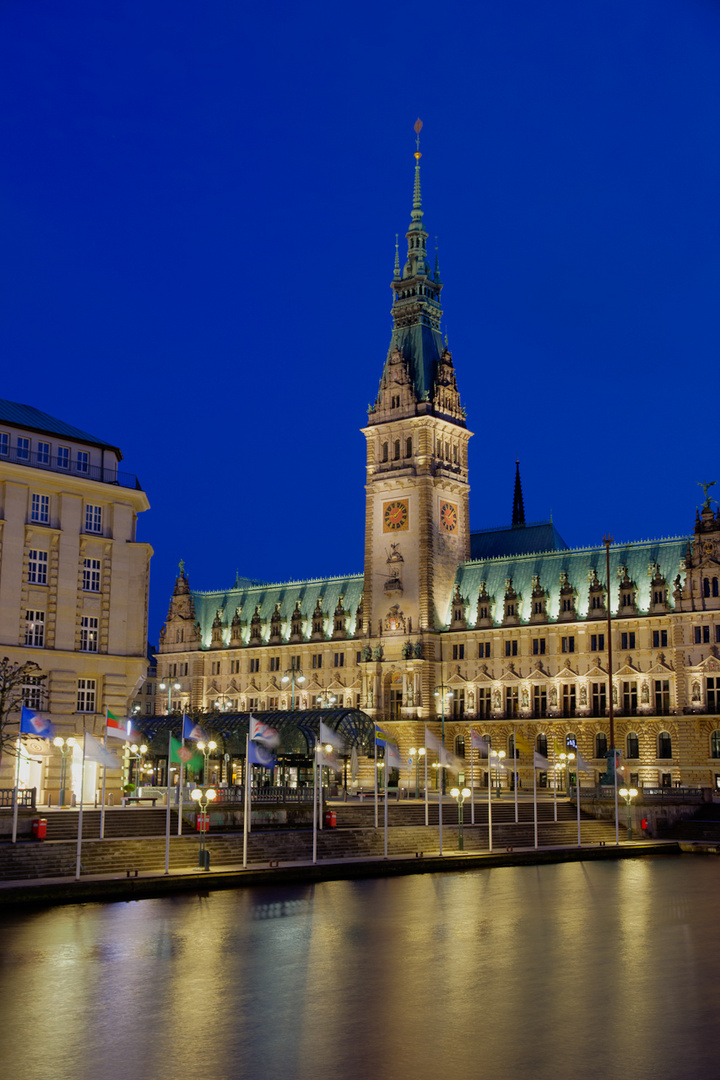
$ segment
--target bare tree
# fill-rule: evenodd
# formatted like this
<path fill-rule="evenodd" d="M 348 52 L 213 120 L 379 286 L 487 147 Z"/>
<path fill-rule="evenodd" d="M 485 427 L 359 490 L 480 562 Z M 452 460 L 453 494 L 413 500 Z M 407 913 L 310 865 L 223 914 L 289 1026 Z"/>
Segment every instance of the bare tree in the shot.
<path fill-rule="evenodd" d="M 39 665 L 32 661 L 28 661 L 22 664 L 12 663 L 7 656 L 0 661 L 0 762 L 5 751 L 15 757 L 17 736 L 19 729 L 19 718 L 11 720 L 11 714 L 19 714 L 24 701 L 24 691 L 30 683 L 41 685 L 46 678 L 40 671 Z"/>

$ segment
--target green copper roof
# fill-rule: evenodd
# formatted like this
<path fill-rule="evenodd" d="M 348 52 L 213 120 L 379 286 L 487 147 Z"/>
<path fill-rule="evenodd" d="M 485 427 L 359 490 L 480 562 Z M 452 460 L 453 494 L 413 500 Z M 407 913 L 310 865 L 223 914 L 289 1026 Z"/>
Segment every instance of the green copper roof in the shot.
<path fill-rule="evenodd" d="M 309 638 L 312 627 L 312 618 L 318 599 L 322 597 L 321 608 L 324 614 L 326 637 L 331 638 L 333 627 L 333 615 L 342 594 L 344 610 L 350 614 L 346 622 L 347 634 L 352 637 L 355 630 L 357 611 L 363 594 L 363 574 L 276 584 L 249 584 L 242 582 L 239 587 L 223 591 L 203 592 L 191 591 L 197 619 L 201 624 L 201 647 L 210 647 L 212 625 L 218 610 L 222 611 L 223 641 L 230 642 L 230 623 L 239 608 L 242 624 L 242 643 L 248 642 L 251 620 L 257 606 L 263 625 L 263 642 L 268 639 L 270 632 L 270 620 L 279 604 L 283 641 L 289 640 L 291 629 L 291 618 L 297 602 L 304 621 L 303 634 Z"/>
<path fill-rule="evenodd" d="M 568 546 L 553 525 L 552 521 L 470 532 L 471 557 L 473 560 L 484 559 L 492 559 L 504 557 L 567 550 Z"/>
<path fill-rule="evenodd" d="M 6 400 L 0 398 L 0 422 L 24 428 L 44 434 L 58 435 L 72 440 L 89 444 L 104 449 L 113 450 L 118 456 L 118 460 L 122 459 L 121 451 L 116 447 L 86 432 L 31 406 Z"/>
<path fill-rule="evenodd" d="M 513 588 L 519 596 L 519 613 L 522 622 L 528 622 L 531 611 L 533 576 L 537 575 L 540 585 L 549 595 L 547 610 L 551 621 L 556 620 L 560 609 L 560 576 L 564 573 L 577 594 L 576 607 L 579 618 L 587 616 L 589 599 L 589 574 L 595 569 L 600 583 L 607 587 L 605 547 L 597 547 L 474 561 L 459 565 L 455 580 L 461 594 L 469 603 L 467 618 L 470 625 L 474 625 L 477 618 L 478 596 L 482 581 L 493 602 L 491 614 L 497 626 L 502 621 L 506 579 L 512 578 Z M 656 562 L 668 586 L 668 600 L 672 606 L 672 590 L 674 579 L 681 571 L 688 541 L 687 537 L 680 538 L 615 545 L 610 548 L 610 585 L 611 609 L 615 614 L 618 603 L 618 567 L 627 567 L 628 575 L 637 588 L 637 605 L 640 612 L 649 610 L 651 582 Z"/>

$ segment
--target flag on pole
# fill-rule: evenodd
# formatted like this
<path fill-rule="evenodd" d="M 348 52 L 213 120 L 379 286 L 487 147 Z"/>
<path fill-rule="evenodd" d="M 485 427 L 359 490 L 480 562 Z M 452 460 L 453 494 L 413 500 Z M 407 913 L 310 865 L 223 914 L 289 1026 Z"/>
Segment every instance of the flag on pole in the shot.
<path fill-rule="evenodd" d="M 555 739 L 553 737 L 553 745 L 554 755 L 558 755 L 565 751 L 564 750 L 563 746 Z"/>
<path fill-rule="evenodd" d="M 471 743 L 472 748 L 479 752 L 480 756 L 488 757 L 490 748 L 487 739 L 473 731 L 472 730 Z"/>
<path fill-rule="evenodd" d="M 456 773 L 463 771 L 465 767 L 465 762 L 459 757 L 455 755 L 445 747 L 440 746 L 438 750 L 439 761 L 442 766 L 447 768 Z"/>
<path fill-rule="evenodd" d="M 532 752 L 533 748 L 527 739 L 520 733 L 516 731 L 514 738 L 515 749 L 528 754 Z"/>
<path fill-rule="evenodd" d="M 592 771 L 592 769 L 588 762 L 585 760 L 581 753 L 577 749 L 576 754 L 576 764 L 578 771 L 582 771 L 588 773 Z"/>
<path fill-rule="evenodd" d="M 53 726 L 49 720 L 43 718 L 35 711 L 22 705 L 19 733 L 32 735 L 38 738 L 47 739 L 52 738 L 54 731 Z"/>
<path fill-rule="evenodd" d="M 377 746 L 385 746 L 388 741 L 394 741 L 394 736 L 388 731 L 376 724 L 375 729 L 375 742 Z"/>
<path fill-rule="evenodd" d="M 248 759 L 249 763 L 273 770 L 276 764 L 276 756 L 272 750 L 261 742 L 254 742 L 250 739 L 248 750 Z"/>
<path fill-rule="evenodd" d="M 547 770 L 550 766 L 548 758 L 541 754 L 536 749 L 533 753 L 533 758 L 534 768 L 539 769 Z"/>
<path fill-rule="evenodd" d="M 327 725 L 321 719 L 320 724 L 320 739 L 321 743 L 331 745 L 337 752 L 343 752 L 345 748 L 345 744 L 341 735 Z"/>
<path fill-rule="evenodd" d="M 278 746 L 280 742 L 280 736 L 278 731 L 267 724 L 250 715 L 250 739 L 262 743 L 267 747 L 274 748 Z"/>
<path fill-rule="evenodd" d="M 182 764 L 187 764 L 193 756 L 193 751 L 181 744 L 180 740 L 171 735 L 170 746 L 170 760 L 175 763 Z"/>
<path fill-rule="evenodd" d="M 402 765 L 402 761 L 399 749 L 396 742 L 386 741 L 385 746 L 385 756 L 386 768 L 391 769 L 389 768 L 401 769 Z"/>
<path fill-rule="evenodd" d="M 109 737 L 119 738 L 123 740 L 129 740 L 130 736 L 128 730 L 131 724 L 127 719 L 118 717 L 108 709 L 106 715 L 106 732 Z"/>
<path fill-rule="evenodd" d="M 425 744 L 426 748 L 439 753 L 441 745 L 440 740 L 425 726 Z"/>
<path fill-rule="evenodd" d="M 186 715 L 183 715 L 183 728 L 182 735 L 183 739 L 190 739 L 196 741 L 207 740 L 206 732 Z"/>
<path fill-rule="evenodd" d="M 120 762 L 116 755 L 105 748 L 101 742 L 88 732 L 85 732 L 84 753 L 85 759 L 95 762 L 107 768 L 120 769 Z"/>

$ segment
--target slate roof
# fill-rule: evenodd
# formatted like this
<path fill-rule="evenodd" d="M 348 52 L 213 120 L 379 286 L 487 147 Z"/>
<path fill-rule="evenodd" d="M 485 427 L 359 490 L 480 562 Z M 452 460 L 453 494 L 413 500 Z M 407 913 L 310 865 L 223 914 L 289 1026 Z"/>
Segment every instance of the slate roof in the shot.
<path fill-rule="evenodd" d="M 551 520 L 520 526 L 510 526 L 494 529 L 470 531 L 471 559 L 491 559 L 507 556 L 514 556 L 563 550 L 568 550 L 568 546 L 556 529 Z"/>
<path fill-rule="evenodd" d="M 431 399 L 437 374 L 438 364 L 444 348 L 441 334 L 430 326 L 422 325 L 414 325 L 394 330 L 388 355 L 388 359 L 396 346 L 408 362 L 408 369 L 418 401 Z"/>
<path fill-rule="evenodd" d="M 547 609 L 550 620 L 556 621 L 560 606 L 560 574 L 567 573 L 569 582 L 577 592 L 576 608 L 579 618 L 585 617 L 588 611 L 589 573 L 594 568 L 602 585 L 607 585 L 605 547 L 597 547 L 485 559 L 459 565 L 455 581 L 462 595 L 469 603 L 467 618 L 470 626 L 474 626 L 477 616 L 480 582 L 485 581 L 487 593 L 494 599 L 492 616 L 498 626 L 502 620 L 506 578 L 512 578 L 514 590 L 519 594 L 519 612 L 522 623 L 529 621 L 531 610 L 532 576 L 538 574 L 540 584 L 549 594 Z M 611 607 L 614 614 L 618 604 L 618 568 L 626 565 L 629 577 L 637 587 L 637 604 L 639 612 L 647 611 L 650 603 L 651 564 L 658 563 L 668 587 L 668 600 L 671 607 L 673 581 L 680 571 L 690 537 L 612 545 L 610 549 L 610 585 Z M 451 613 L 449 604 L 447 618 L 449 623 Z"/>
<path fill-rule="evenodd" d="M 122 454 L 119 448 L 50 415 L 32 406 L 14 402 L 4 399 L 0 399 L 0 421 L 44 434 L 58 435 L 63 437 L 95 446 L 99 448 L 113 450 L 118 456 L 118 460 L 122 460 Z"/>

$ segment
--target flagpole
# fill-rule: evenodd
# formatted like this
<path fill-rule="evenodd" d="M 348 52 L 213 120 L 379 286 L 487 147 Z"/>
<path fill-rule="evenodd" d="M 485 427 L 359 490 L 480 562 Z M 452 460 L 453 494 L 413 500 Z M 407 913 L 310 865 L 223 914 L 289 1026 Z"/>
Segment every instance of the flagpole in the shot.
<path fill-rule="evenodd" d="M 103 787 L 100 788 L 100 840 L 105 840 L 105 783 L 108 772 L 107 766 L 103 765 Z M 103 741 L 103 745 L 106 751 L 108 746 L 108 715 L 106 710 L 105 717 L 105 738 Z"/>
<path fill-rule="evenodd" d="M 87 733 L 84 729 L 83 738 L 83 752 L 81 774 L 80 806 L 78 820 L 76 863 L 76 879 L 80 879 L 81 865 L 81 857 L 82 837 L 83 815 L 84 781 L 85 770 L 86 738 Z"/>
<path fill-rule="evenodd" d="M 20 752 L 22 743 L 19 734 L 16 745 L 16 759 L 15 782 L 13 790 L 13 813 L 12 836 L 12 843 L 15 845 L 17 836 L 18 816 L 19 777 Z"/>
<path fill-rule="evenodd" d="M 249 749 L 249 730 L 246 739 L 245 776 L 244 794 L 243 819 L 243 869 L 247 868 L 248 829 L 248 771 Z"/>
<path fill-rule="evenodd" d="M 425 796 L 425 826 L 428 827 L 429 823 L 429 807 L 428 784 L 427 761 L 428 763 L 427 744 L 427 739 L 425 734 L 424 774 Z"/>
<path fill-rule="evenodd" d="M 618 795 L 617 772 L 617 752 L 613 747 L 614 784 L 615 812 L 615 824 L 616 846 L 619 846 L 619 832 L 618 809 Z"/>
<path fill-rule="evenodd" d="M 378 829 L 378 795 L 377 772 L 377 725 L 375 725 L 374 736 L 374 792 L 375 812 L 374 827 Z"/>
<path fill-rule="evenodd" d="M 169 875 L 170 853 L 170 836 L 171 814 L 171 797 L 170 782 L 171 766 L 172 744 L 172 732 L 170 728 L 168 731 L 168 752 L 166 782 L 166 827 L 165 860 L 165 874 Z"/>
<path fill-rule="evenodd" d="M 556 741 L 553 736 L 553 780 L 554 802 L 554 821 L 557 822 L 557 782 L 556 759 Z"/>
<path fill-rule="evenodd" d="M 474 788 L 474 774 L 473 731 L 471 726 L 470 731 L 471 765 L 471 824 L 475 825 L 475 811 Z"/>
<path fill-rule="evenodd" d="M 387 750 L 388 745 L 386 741 L 385 766 L 385 783 L 384 787 L 385 791 L 384 822 L 384 856 L 386 860 L 388 856 L 388 794 L 389 764 L 389 756 Z"/>
<path fill-rule="evenodd" d="M 314 865 L 317 861 L 317 744 L 315 739 L 313 751 L 313 852 L 312 859 Z"/>
<path fill-rule="evenodd" d="M 493 849 L 492 834 L 492 782 L 491 759 L 490 755 L 491 753 L 489 743 L 487 748 L 488 772 L 488 829 L 489 851 L 491 853 Z"/>
<path fill-rule="evenodd" d="M 438 768 L 438 794 L 439 816 L 439 853 L 442 857 L 442 799 L 443 777 L 441 770 L 444 768 L 444 764 L 440 761 Z"/>
<path fill-rule="evenodd" d="M 517 743 L 516 725 L 513 725 L 513 745 L 514 769 L 513 773 L 514 793 L 515 797 L 514 801 L 515 805 L 515 823 L 518 824 L 518 777 L 517 760 L 518 756 Z"/>
<path fill-rule="evenodd" d="M 185 774 L 185 764 L 180 754 L 179 756 L 179 773 L 178 796 L 178 836 L 182 836 L 183 804 L 183 793 Z M 180 749 L 184 750 L 185 713 L 183 713 L 181 724 L 181 730 Z"/>
<path fill-rule="evenodd" d="M 577 813 L 578 842 L 578 846 L 582 847 L 581 838 L 581 827 L 580 804 L 580 779 L 579 781 L 580 768 L 577 762 L 577 757 L 579 754 L 579 750 L 576 756 L 576 791 Z"/>
<path fill-rule="evenodd" d="M 533 754 L 533 783 L 534 805 L 534 844 L 536 851 L 538 848 L 538 819 L 537 796 L 537 769 Z"/>

